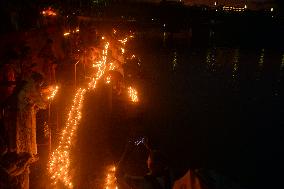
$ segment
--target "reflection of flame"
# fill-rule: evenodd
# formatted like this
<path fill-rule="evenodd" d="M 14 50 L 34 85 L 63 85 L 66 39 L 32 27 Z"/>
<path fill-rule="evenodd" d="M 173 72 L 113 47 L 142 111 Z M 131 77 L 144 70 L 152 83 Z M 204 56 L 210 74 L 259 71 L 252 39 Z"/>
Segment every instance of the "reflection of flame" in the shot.
<path fill-rule="evenodd" d="M 116 181 L 117 181 L 116 176 L 115 178 L 116 167 L 114 166 L 110 166 L 107 171 L 105 183 L 105 189 L 118 189 Z"/>
<path fill-rule="evenodd" d="M 128 90 L 129 96 L 132 102 L 136 102 L 134 103 L 138 102 L 138 95 L 137 97 L 138 92 L 133 88 L 132 87 L 128 87 Z"/>

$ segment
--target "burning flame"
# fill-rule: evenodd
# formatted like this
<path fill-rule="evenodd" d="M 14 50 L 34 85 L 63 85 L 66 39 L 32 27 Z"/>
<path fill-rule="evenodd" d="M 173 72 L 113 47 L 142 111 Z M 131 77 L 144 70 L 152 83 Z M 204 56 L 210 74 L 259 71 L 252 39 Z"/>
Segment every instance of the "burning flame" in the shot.
<path fill-rule="evenodd" d="M 102 60 L 97 62 L 96 68 L 97 66 L 98 68 L 98 70 L 95 76 L 89 84 L 89 89 L 94 88 L 92 89 L 96 88 L 97 81 L 102 77 L 106 70 L 106 64 L 108 49 L 109 45 L 108 41 L 105 46 L 105 50 L 104 48 L 103 53 Z"/>
<path fill-rule="evenodd" d="M 58 91 L 58 88 L 60 87 L 56 86 L 55 87 L 55 88 L 51 90 L 51 95 L 47 97 L 48 100 L 52 100 L 55 96 Z"/>
<path fill-rule="evenodd" d="M 47 16 L 56 16 L 57 15 L 55 11 L 50 7 L 42 11 L 42 15 Z"/>
<path fill-rule="evenodd" d="M 109 75 L 106 79 L 106 83 L 109 84 L 111 81 L 111 77 Z"/>
<path fill-rule="evenodd" d="M 125 45 L 128 40 L 128 38 L 126 38 L 122 40 L 117 40 L 120 42 L 124 45 Z"/>
<path fill-rule="evenodd" d="M 116 67 L 114 63 L 110 63 L 109 66 L 109 70 L 115 70 Z"/>
<path fill-rule="evenodd" d="M 115 166 L 110 166 L 107 171 L 107 173 L 105 183 L 105 189 L 118 189 L 117 184 L 116 180 L 117 182 L 117 180 L 115 176 L 116 168 Z"/>
<path fill-rule="evenodd" d="M 131 101 L 135 103 L 138 102 L 138 95 L 137 97 L 138 93 L 134 88 L 130 87 L 128 87 L 128 93 Z"/>
<path fill-rule="evenodd" d="M 62 35 L 66 36 L 70 35 L 70 32 L 66 32 Z"/>
<path fill-rule="evenodd" d="M 77 91 L 73 101 L 71 109 L 69 112 L 67 121 L 65 127 L 62 132 L 61 137 L 59 140 L 59 145 L 51 155 L 49 162 L 48 169 L 54 184 L 61 182 L 68 188 L 73 188 L 72 177 L 70 169 L 70 150 L 74 139 L 74 135 L 77 129 L 79 122 L 81 118 L 81 112 L 84 96 L 87 90 L 79 88 Z M 115 65 L 111 63 L 107 66 L 107 57 L 109 45 L 107 41 L 102 52 L 102 59 L 92 66 L 97 68 L 97 71 L 91 81 L 88 85 L 88 90 L 96 88 L 96 85 L 99 79 L 100 80 L 107 70 L 111 70 L 115 69 Z M 115 174 L 116 168 L 115 166 L 111 166 L 107 171 L 107 176 L 105 184 L 105 189 L 118 189 L 116 182 Z M 129 86 L 128 91 L 132 102 L 138 102 L 137 91 Z M 58 87 L 57 86 L 50 97 L 50 99 L 54 97 L 57 91 Z M 106 77 L 107 83 L 111 82 L 111 77 Z M 127 38 L 121 41 L 125 45 Z M 68 32 L 63 35 L 65 36 L 71 34 Z M 101 38 L 104 39 L 104 37 Z"/>
<path fill-rule="evenodd" d="M 74 133 L 77 129 L 77 125 L 78 125 L 81 118 L 81 112 L 84 95 L 86 91 L 85 89 L 78 89 L 74 99 L 73 104 L 70 111 L 68 115 L 68 119 L 66 125 L 66 126 L 63 131 L 59 142 L 59 145 L 56 150 L 52 153 L 49 164 L 49 171 L 51 175 L 51 179 L 54 180 L 54 184 L 55 184 L 59 181 L 63 182 L 68 188 L 73 188 L 73 185 L 71 181 L 71 177 L 69 168 L 70 166 L 70 150 Z"/>
<path fill-rule="evenodd" d="M 125 50 L 126 49 L 122 48 L 121 49 L 122 54 L 124 54 Z"/>
<path fill-rule="evenodd" d="M 73 104 L 70 111 L 68 115 L 68 119 L 59 142 L 59 146 L 57 148 L 52 154 L 49 163 L 49 171 L 51 175 L 51 179 L 54 180 L 53 184 L 55 184 L 59 181 L 63 182 L 68 188 L 74 188 L 71 180 L 70 167 L 70 149 L 72 145 L 72 141 L 73 137 L 78 125 L 81 118 L 81 114 L 82 104 L 84 96 L 86 89 L 79 88 L 77 92 L 73 101 Z M 105 46 L 105 50 L 103 50 L 103 54 L 102 61 L 99 61 L 98 70 L 95 76 L 89 84 L 89 89 L 95 89 L 97 81 L 102 77 L 105 72 L 106 68 L 107 50 L 109 45 L 108 41 Z"/>

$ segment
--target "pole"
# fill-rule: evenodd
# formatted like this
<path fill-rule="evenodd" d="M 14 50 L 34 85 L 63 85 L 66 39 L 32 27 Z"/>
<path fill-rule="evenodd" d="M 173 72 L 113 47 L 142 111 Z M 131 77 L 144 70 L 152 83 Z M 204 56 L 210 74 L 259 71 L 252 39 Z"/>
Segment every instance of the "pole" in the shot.
<path fill-rule="evenodd" d="M 50 124 L 51 110 L 51 101 L 49 101 L 48 108 L 48 125 L 49 129 L 48 127 L 49 133 L 49 139 L 48 143 L 49 151 L 49 155 L 51 155 L 51 128 Z"/>
<path fill-rule="evenodd" d="M 79 59 L 74 65 L 74 79 L 75 91 L 76 89 L 76 81 L 77 83 L 76 79 L 77 81 L 76 77 L 77 73 L 76 72 L 76 68 L 77 64 L 81 61 Z"/>
<path fill-rule="evenodd" d="M 84 81 L 86 81 L 86 50 L 84 50 L 84 58 L 83 62 L 84 68 Z"/>

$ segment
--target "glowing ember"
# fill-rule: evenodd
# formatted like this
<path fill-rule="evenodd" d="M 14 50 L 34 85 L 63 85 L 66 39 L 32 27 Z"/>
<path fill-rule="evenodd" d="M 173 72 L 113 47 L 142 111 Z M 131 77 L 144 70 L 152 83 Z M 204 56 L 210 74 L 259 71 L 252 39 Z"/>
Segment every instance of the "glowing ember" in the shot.
<path fill-rule="evenodd" d="M 138 102 L 138 95 L 137 97 L 138 92 L 134 89 L 132 87 L 128 87 L 128 93 L 131 101 L 135 103 Z"/>

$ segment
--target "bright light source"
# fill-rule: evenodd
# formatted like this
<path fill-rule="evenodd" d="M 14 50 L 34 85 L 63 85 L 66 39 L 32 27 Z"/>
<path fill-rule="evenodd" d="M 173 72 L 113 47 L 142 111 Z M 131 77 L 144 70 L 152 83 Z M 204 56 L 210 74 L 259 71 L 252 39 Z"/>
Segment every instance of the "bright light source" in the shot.
<path fill-rule="evenodd" d="M 245 5 L 244 8 L 247 9 L 247 5 Z"/>
<path fill-rule="evenodd" d="M 70 35 L 70 32 L 67 32 L 62 35 L 66 36 Z"/>
<path fill-rule="evenodd" d="M 271 8 L 270 11 L 273 12 L 274 10 L 274 8 Z"/>
<path fill-rule="evenodd" d="M 131 101 L 135 103 L 138 102 L 138 93 L 134 88 L 130 87 L 128 87 L 128 93 Z"/>
<path fill-rule="evenodd" d="M 57 15 L 55 11 L 56 10 L 54 10 L 50 7 L 48 7 L 48 8 L 42 11 L 42 15 L 47 16 L 56 16 Z"/>
<path fill-rule="evenodd" d="M 109 75 L 106 79 L 106 84 L 109 84 L 111 81 L 111 77 Z"/>
<path fill-rule="evenodd" d="M 53 88 L 49 91 L 51 92 L 50 96 L 47 97 L 48 100 L 52 100 L 55 96 L 58 90 L 58 86 L 54 86 L 56 87 L 51 87 Z"/>

